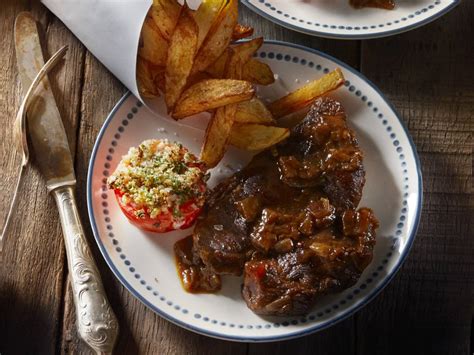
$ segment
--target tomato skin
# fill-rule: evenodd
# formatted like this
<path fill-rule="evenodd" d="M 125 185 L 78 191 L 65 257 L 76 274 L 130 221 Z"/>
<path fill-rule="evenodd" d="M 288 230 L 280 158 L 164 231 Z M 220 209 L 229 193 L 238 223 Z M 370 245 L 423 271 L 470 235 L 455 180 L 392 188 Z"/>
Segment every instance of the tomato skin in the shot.
<path fill-rule="evenodd" d="M 115 195 L 119 205 L 122 211 L 132 224 L 146 231 L 158 233 L 163 233 L 179 229 L 185 229 L 191 227 L 202 210 L 202 206 L 197 206 L 194 200 L 187 201 L 179 207 L 181 213 L 184 220 L 183 224 L 176 228 L 174 225 L 175 219 L 171 210 L 160 214 L 153 218 L 151 218 L 147 212 L 143 217 L 138 217 L 135 212 L 139 209 L 131 203 L 125 204 L 122 199 L 123 193 L 117 189 L 114 189 Z M 203 190 L 205 191 L 205 185 L 202 186 Z"/>

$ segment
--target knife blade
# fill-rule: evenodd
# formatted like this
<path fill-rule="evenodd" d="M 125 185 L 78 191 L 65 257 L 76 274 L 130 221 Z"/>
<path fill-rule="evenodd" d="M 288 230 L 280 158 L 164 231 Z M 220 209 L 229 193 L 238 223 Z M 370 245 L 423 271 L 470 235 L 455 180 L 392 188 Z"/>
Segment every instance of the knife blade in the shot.
<path fill-rule="evenodd" d="M 72 158 L 66 134 L 58 108 L 48 80 L 45 78 L 38 90 L 36 95 L 28 109 L 28 131 L 32 150 L 36 158 L 35 162 L 45 179 L 48 190 L 54 197 L 57 205 L 64 237 L 70 278 L 77 318 L 76 324 L 80 335 L 85 342 L 99 354 L 111 354 L 118 335 L 118 322 L 107 299 L 102 283 L 100 275 L 87 242 L 79 216 L 73 190 L 76 183 Z M 15 24 L 15 43 L 17 63 L 23 88 L 27 89 L 44 63 L 36 22 L 30 13 L 25 12 L 18 15 Z"/>
<path fill-rule="evenodd" d="M 28 110 L 28 128 L 31 144 L 37 158 L 36 163 L 46 180 L 47 187 L 49 191 L 60 186 L 67 186 L 72 185 L 76 182 L 71 155 L 66 134 L 55 99 L 51 90 L 49 81 L 46 76 L 41 83 L 36 96 L 32 101 Z M 15 45 L 17 62 L 24 95 L 38 72 L 44 64 L 36 23 L 30 13 L 23 12 L 18 15 L 15 25 Z"/>

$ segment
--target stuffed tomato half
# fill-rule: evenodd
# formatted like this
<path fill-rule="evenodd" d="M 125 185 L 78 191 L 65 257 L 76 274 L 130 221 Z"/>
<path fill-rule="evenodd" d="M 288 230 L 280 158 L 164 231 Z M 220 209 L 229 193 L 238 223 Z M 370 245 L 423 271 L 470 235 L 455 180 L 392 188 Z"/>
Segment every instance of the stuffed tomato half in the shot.
<path fill-rule="evenodd" d="M 137 147 L 132 147 L 122 159 L 114 173 L 108 179 L 108 187 L 114 190 L 116 198 L 125 216 L 138 227 L 147 231 L 162 233 L 174 230 L 187 228 L 192 225 L 201 211 L 205 201 L 206 185 L 207 178 L 205 164 L 179 143 L 163 140 L 151 139 L 143 142 Z"/>

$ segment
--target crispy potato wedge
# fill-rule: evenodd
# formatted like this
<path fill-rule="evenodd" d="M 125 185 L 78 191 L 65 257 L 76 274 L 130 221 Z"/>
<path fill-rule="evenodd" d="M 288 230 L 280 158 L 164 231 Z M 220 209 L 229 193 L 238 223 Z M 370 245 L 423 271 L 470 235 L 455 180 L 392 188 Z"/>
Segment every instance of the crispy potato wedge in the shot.
<path fill-rule="evenodd" d="M 311 108 L 311 104 L 302 109 L 295 112 L 293 112 L 283 117 L 278 120 L 278 126 L 283 127 L 290 128 L 290 129 L 294 127 L 299 123 L 304 120 L 304 119 L 308 114 Z"/>
<path fill-rule="evenodd" d="M 150 69 L 152 73 L 154 80 L 155 87 L 156 87 L 163 93 L 165 93 L 165 75 L 166 69 L 165 67 L 150 65 Z"/>
<path fill-rule="evenodd" d="M 168 43 L 164 37 L 161 34 L 153 19 L 149 16 L 147 16 L 144 23 L 142 28 L 140 42 L 138 50 L 138 55 L 142 58 L 156 65 L 164 66 L 166 63 L 168 48 Z"/>
<path fill-rule="evenodd" d="M 150 13 L 155 23 L 163 37 L 167 40 L 170 40 L 180 15 L 181 5 L 175 0 L 153 0 L 153 4 L 150 10 Z"/>
<path fill-rule="evenodd" d="M 198 44 L 197 47 L 200 48 L 211 28 L 216 22 L 220 13 L 225 5 L 227 0 L 203 0 L 196 12 L 194 14 L 194 18 L 199 28 Z"/>
<path fill-rule="evenodd" d="M 238 24 L 233 28 L 232 40 L 235 41 L 252 36 L 254 32 L 254 28 L 250 26 Z"/>
<path fill-rule="evenodd" d="M 176 102 L 181 95 L 186 85 L 187 80 L 191 72 L 193 65 L 197 46 L 198 34 L 199 30 L 194 19 L 190 9 L 185 4 L 182 9 L 178 22 L 171 38 L 168 53 L 165 77 L 165 100 L 169 111 L 172 111 Z"/>
<path fill-rule="evenodd" d="M 311 104 L 315 99 L 332 91 L 343 85 L 345 80 L 341 70 L 338 67 L 337 69 L 327 74 L 321 78 L 313 81 L 293 92 L 271 103 L 268 107 L 275 118 L 279 118 L 291 113 L 299 110 Z"/>
<path fill-rule="evenodd" d="M 249 123 L 236 123 L 232 127 L 229 139 L 229 143 L 239 148 L 252 151 L 266 149 L 278 143 L 287 138 L 290 134 L 290 130 L 286 128 Z"/>
<path fill-rule="evenodd" d="M 239 59 L 244 65 L 250 61 L 250 60 L 260 47 L 262 46 L 263 42 L 263 37 L 259 37 L 254 39 L 237 44 L 233 46 L 232 47 L 236 55 Z"/>
<path fill-rule="evenodd" d="M 233 49 L 238 55 L 243 64 L 244 65 L 251 60 L 255 52 L 260 48 L 263 43 L 263 38 L 257 38 L 252 40 L 234 45 L 229 48 Z M 220 78 L 224 77 L 226 66 L 227 61 L 229 58 L 231 52 L 226 49 L 221 55 L 214 63 L 207 67 L 205 71 L 213 77 L 216 78 Z M 263 69 L 266 70 L 266 68 Z"/>
<path fill-rule="evenodd" d="M 225 154 L 227 142 L 229 138 L 234 122 L 237 110 L 238 104 L 234 103 L 218 108 L 208 125 L 201 153 L 201 159 L 206 163 L 207 167 L 215 167 Z M 230 54 L 226 64 L 225 77 L 233 79 L 240 79 L 242 76 L 242 62 L 239 53 L 230 48 L 228 50 Z"/>
<path fill-rule="evenodd" d="M 159 96 L 158 88 L 155 86 L 154 79 L 154 75 L 150 68 L 148 61 L 138 56 L 137 61 L 137 66 L 136 71 L 138 89 L 140 93 L 143 97 L 150 98 L 154 97 Z"/>
<path fill-rule="evenodd" d="M 270 67 L 266 64 L 261 62 L 254 58 L 251 58 L 245 65 L 243 71 L 243 79 L 259 85 L 269 85 L 275 82 L 274 74 Z"/>
<path fill-rule="evenodd" d="M 255 91 L 252 84 L 246 81 L 227 79 L 209 79 L 201 81 L 184 91 L 177 103 L 174 111 L 172 115 L 174 119 L 179 119 L 193 115 L 201 112 L 208 111 L 226 105 L 251 99 L 254 95 Z"/>
<path fill-rule="evenodd" d="M 212 77 L 206 72 L 199 72 L 189 76 L 186 85 L 186 89 L 196 84 L 201 81 L 206 80 L 212 79 Z"/>
<path fill-rule="evenodd" d="M 225 72 L 225 77 L 228 79 L 235 79 L 240 80 L 242 79 L 243 71 L 243 62 L 241 59 L 240 54 L 233 49 L 232 48 L 228 48 L 228 50 L 227 50 L 230 54 L 227 60 Z"/>
<path fill-rule="evenodd" d="M 253 123 L 267 125 L 271 125 L 276 123 L 271 113 L 262 101 L 255 97 L 250 100 L 239 103 L 237 109 L 235 120 L 236 123 Z"/>
<path fill-rule="evenodd" d="M 238 13 L 238 0 L 229 0 L 221 11 L 215 24 L 211 28 L 207 36 L 199 50 L 195 60 L 193 72 L 204 71 L 208 66 L 216 61 L 222 54 L 231 42 L 232 38 L 233 29 L 237 23 Z"/>
<path fill-rule="evenodd" d="M 216 61 L 205 69 L 205 72 L 212 76 L 214 78 L 222 78 L 224 77 L 227 61 L 229 57 L 229 51 L 225 50 L 222 54 Z"/>
<path fill-rule="evenodd" d="M 207 127 L 203 145 L 200 156 L 201 160 L 206 164 L 207 168 L 212 168 L 216 166 L 225 154 L 226 146 L 234 121 L 236 106 L 234 103 L 233 104 L 221 107 L 216 110 Z"/>

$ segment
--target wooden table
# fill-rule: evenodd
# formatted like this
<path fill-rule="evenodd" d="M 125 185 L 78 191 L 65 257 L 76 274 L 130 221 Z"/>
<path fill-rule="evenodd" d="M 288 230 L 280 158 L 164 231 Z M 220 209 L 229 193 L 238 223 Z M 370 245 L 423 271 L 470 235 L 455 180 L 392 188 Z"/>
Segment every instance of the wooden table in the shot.
<path fill-rule="evenodd" d="M 474 245 L 472 177 L 474 114 L 474 1 L 467 0 L 448 15 L 418 30 L 384 39 L 362 41 L 342 41 L 314 38 L 284 29 L 265 20 L 242 7 L 240 12 L 242 21 L 255 27 L 257 35 L 301 44 L 327 52 L 360 70 L 382 90 L 400 113 L 416 143 L 421 159 L 424 178 L 424 203 L 420 228 L 412 251 L 396 277 L 376 299 L 355 315 L 327 330 L 297 340 L 257 345 L 216 340 L 184 330 L 160 318 L 131 295 L 115 278 L 97 249 L 88 221 L 86 206 L 86 174 L 93 143 L 108 113 L 126 90 L 81 44 L 56 17 L 35 1 L 3 0 L 0 4 L 0 120 L 2 124 L 0 140 L 0 222 L 5 219 L 20 157 L 14 146 L 12 125 L 21 97 L 13 44 L 13 26 L 16 13 L 30 9 L 40 22 L 46 53 L 50 54 L 66 43 L 71 49 L 64 68 L 50 76 L 75 158 L 78 186 L 77 195 L 81 214 L 112 305 L 120 320 L 121 330 L 117 354 L 282 354 L 286 353 L 343 354 L 467 354 L 473 351 L 470 341 L 474 299 Z M 30 169 L 21 188 L 20 203 L 5 245 L 4 265 L 0 272 L 0 351 L 1 355 L 16 354 L 91 353 L 77 336 L 63 242 L 56 207 L 37 171 Z"/>

